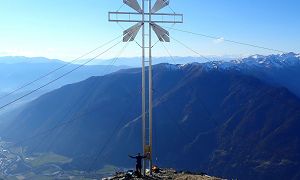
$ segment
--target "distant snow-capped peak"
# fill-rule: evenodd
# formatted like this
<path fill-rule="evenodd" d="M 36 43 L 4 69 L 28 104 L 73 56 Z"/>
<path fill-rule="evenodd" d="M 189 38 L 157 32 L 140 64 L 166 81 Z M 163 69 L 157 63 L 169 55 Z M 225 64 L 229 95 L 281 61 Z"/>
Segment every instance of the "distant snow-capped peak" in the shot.
<path fill-rule="evenodd" d="M 228 61 L 213 61 L 202 63 L 197 62 L 182 64 L 171 64 L 165 63 L 160 65 L 159 67 L 163 67 L 163 68 L 171 71 L 176 70 L 180 70 L 191 67 L 201 67 L 205 70 L 219 69 L 224 70 L 233 70 L 231 69 L 238 70 L 246 69 L 259 68 L 281 68 L 288 67 L 296 65 L 300 65 L 300 54 L 290 53 L 285 53 L 287 54 L 273 55 L 264 56 L 262 55 L 256 55 L 250 56 L 246 58 Z"/>
<path fill-rule="evenodd" d="M 203 65 L 210 69 L 230 69 L 251 68 L 256 67 L 277 68 L 281 68 L 289 66 L 298 65 L 300 65 L 300 54 L 290 53 L 285 53 L 287 54 L 275 55 L 264 56 L 260 55 L 254 55 L 247 58 L 237 60 L 233 60 L 228 62 L 224 61 L 215 61 L 204 63 Z"/>

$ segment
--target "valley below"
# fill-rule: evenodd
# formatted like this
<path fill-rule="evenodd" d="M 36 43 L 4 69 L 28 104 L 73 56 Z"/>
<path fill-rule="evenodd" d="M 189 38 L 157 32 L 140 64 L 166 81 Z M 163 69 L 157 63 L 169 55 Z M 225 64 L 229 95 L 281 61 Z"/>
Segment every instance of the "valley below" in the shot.
<path fill-rule="evenodd" d="M 76 170 L 66 170 L 63 168 L 64 164 L 69 163 L 73 160 L 71 159 L 51 152 L 47 153 L 42 153 L 31 155 L 27 155 L 25 148 L 20 147 L 16 146 L 12 143 L 6 142 L 1 139 L 0 142 L 0 178 L 11 180 L 32 179 L 40 180 L 49 179 L 49 180 L 54 179 L 86 179 L 86 180 L 104 177 L 110 176 L 115 173 L 118 168 L 111 166 L 105 166 L 104 168 L 94 172 L 88 172 Z"/>

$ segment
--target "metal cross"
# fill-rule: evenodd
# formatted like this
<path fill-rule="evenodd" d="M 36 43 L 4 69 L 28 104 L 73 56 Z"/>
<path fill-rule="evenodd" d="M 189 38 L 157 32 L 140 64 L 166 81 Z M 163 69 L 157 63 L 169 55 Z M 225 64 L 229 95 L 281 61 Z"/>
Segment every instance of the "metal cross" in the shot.
<path fill-rule="evenodd" d="M 142 42 L 141 46 L 142 50 L 142 140 L 142 144 L 144 155 L 147 155 L 147 157 L 144 161 L 143 172 L 145 176 L 146 165 L 146 161 L 149 161 L 150 174 L 152 174 L 152 107 L 153 109 L 152 102 L 153 93 L 152 84 L 152 39 L 151 35 L 153 30 L 158 38 L 160 42 L 170 42 L 169 32 L 156 23 L 171 23 L 169 24 L 183 23 L 183 14 L 169 13 L 159 13 L 157 12 L 169 5 L 169 0 L 156 0 L 154 6 L 152 6 L 151 0 L 140 0 L 142 5 L 136 0 L 124 0 L 122 2 L 137 12 L 108 12 L 108 18 L 110 22 L 131 22 L 136 24 L 131 27 L 123 32 L 123 41 L 125 42 L 134 41 L 141 28 L 142 30 Z M 146 99 L 146 70 L 145 66 L 148 62 L 148 104 L 147 106 Z M 145 26 L 149 27 L 149 34 L 145 33 Z M 146 49 L 149 55 L 148 60 L 145 59 Z M 145 46 L 146 42 L 146 36 L 148 35 L 149 39 L 148 40 L 148 46 Z M 148 107 L 148 113 L 145 112 Z M 144 7 L 148 4 L 148 8 Z"/>

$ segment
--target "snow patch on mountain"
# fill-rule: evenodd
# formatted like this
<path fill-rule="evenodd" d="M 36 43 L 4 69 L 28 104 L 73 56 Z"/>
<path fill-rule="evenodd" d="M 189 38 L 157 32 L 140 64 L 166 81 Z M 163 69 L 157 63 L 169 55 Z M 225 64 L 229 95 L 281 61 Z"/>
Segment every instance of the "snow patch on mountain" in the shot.
<path fill-rule="evenodd" d="M 194 63 L 179 64 L 178 67 L 180 69 L 184 69 L 190 67 L 202 66 L 202 63 L 196 62 L 192 62 Z"/>
<path fill-rule="evenodd" d="M 172 64 L 164 63 L 162 64 L 161 64 L 157 67 L 162 67 L 163 68 L 171 71 L 178 70 L 181 68 L 181 65 L 176 64 Z"/>
<path fill-rule="evenodd" d="M 251 57 L 248 58 L 257 59 L 261 59 L 265 57 L 261 55 L 256 54 L 258 55 L 249 56 Z"/>

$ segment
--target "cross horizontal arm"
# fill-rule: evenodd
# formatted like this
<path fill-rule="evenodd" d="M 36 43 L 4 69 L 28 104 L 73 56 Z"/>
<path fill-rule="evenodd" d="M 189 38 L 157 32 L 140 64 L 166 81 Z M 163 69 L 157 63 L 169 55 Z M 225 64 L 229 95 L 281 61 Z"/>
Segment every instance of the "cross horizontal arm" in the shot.
<path fill-rule="evenodd" d="M 171 24 L 178 23 L 183 23 L 183 14 L 165 13 L 151 13 L 151 20 L 150 22 L 148 16 L 149 18 L 150 13 L 145 13 L 145 17 L 146 15 L 144 22 L 149 23 L 151 22 L 156 23 L 173 23 Z M 142 13 L 132 12 L 110 12 L 109 11 L 108 16 L 110 22 L 134 22 L 138 23 L 139 22 L 143 22 L 142 19 Z"/>

